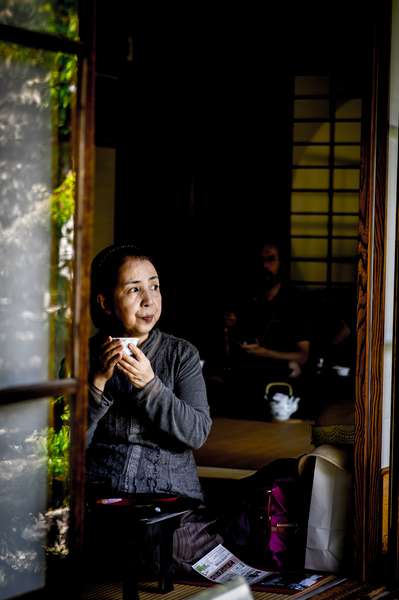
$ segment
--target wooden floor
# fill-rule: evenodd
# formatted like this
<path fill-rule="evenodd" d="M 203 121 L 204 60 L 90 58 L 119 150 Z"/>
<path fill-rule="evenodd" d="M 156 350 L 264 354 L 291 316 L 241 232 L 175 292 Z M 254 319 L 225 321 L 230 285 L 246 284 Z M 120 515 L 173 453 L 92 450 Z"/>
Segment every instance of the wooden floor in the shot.
<path fill-rule="evenodd" d="M 255 421 L 217 417 L 214 420 L 212 429 L 207 441 L 203 447 L 195 452 L 197 464 L 202 467 L 211 467 L 255 470 L 277 458 L 288 458 L 297 457 L 312 450 L 311 437 L 311 421 L 291 420 L 280 422 Z"/>

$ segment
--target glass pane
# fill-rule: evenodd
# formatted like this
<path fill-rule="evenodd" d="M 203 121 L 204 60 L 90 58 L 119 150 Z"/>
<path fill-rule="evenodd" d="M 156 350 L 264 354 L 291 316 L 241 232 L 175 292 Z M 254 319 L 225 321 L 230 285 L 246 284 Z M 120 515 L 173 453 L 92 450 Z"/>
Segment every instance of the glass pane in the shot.
<path fill-rule="evenodd" d="M 294 103 L 294 118 L 323 118 L 328 119 L 329 117 L 330 104 L 328 99 L 313 99 L 315 100 L 307 99 L 297 99 Z"/>
<path fill-rule="evenodd" d="M 360 142 L 361 138 L 361 124 L 358 122 L 346 122 L 342 123 L 335 123 L 335 142 Z"/>
<path fill-rule="evenodd" d="M 327 240 L 318 238 L 312 239 L 307 238 L 305 239 L 299 239 L 295 238 L 291 240 L 291 255 L 296 258 L 296 257 L 311 258 L 321 258 L 326 257 L 327 253 Z"/>
<path fill-rule="evenodd" d="M 292 188 L 294 189 L 298 188 L 319 189 L 327 189 L 329 186 L 329 171 L 326 169 L 295 169 L 295 167 L 292 171 Z"/>
<path fill-rule="evenodd" d="M 359 220 L 357 216 L 344 216 L 341 215 L 333 217 L 333 236 L 352 236 L 356 237 L 358 233 Z"/>
<path fill-rule="evenodd" d="M 42 0 L 28 1 L 2 0 L 0 7 L 0 23 L 19 27 L 34 31 L 49 33 L 75 40 L 78 40 L 78 25 L 77 10 L 78 0 Z"/>
<path fill-rule="evenodd" d="M 357 253 L 357 240 L 351 239 L 339 239 L 332 241 L 332 250 L 334 258 L 355 257 Z"/>
<path fill-rule="evenodd" d="M 328 77 L 314 76 L 296 76 L 295 79 L 295 95 L 320 95 L 329 93 L 329 85 L 330 85 Z"/>
<path fill-rule="evenodd" d="M 357 213 L 359 209 L 359 194 L 357 193 L 335 192 L 333 198 L 333 208 L 334 212 L 350 212 Z"/>
<path fill-rule="evenodd" d="M 356 274 L 356 265 L 352 264 L 332 263 L 332 281 L 335 283 L 339 282 L 342 283 L 350 283 L 354 282 Z"/>
<path fill-rule="evenodd" d="M 294 131 L 293 136 L 294 142 L 329 142 L 330 138 L 330 123 L 294 123 Z"/>
<path fill-rule="evenodd" d="M 75 196 L 75 176 L 72 166 L 72 152 L 71 125 L 75 104 L 76 57 L 20 47 L 10 44 L 0 43 L 0 77 L 2 90 L 0 152 L 1 185 L 0 190 L 0 328 L 1 336 L 0 357 L 0 386 L 37 382 L 56 377 L 61 358 L 69 354 L 71 336 L 72 298 L 73 224 Z"/>
<path fill-rule="evenodd" d="M 360 166 L 360 146 L 346 146 L 334 145 L 334 163 L 337 165 L 353 165 Z"/>
<path fill-rule="evenodd" d="M 0 521 L 0 569 L 1 577 L 0 596 L 1 600 L 42 588 L 45 583 L 48 572 L 48 557 L 58 564 L 68 554 L 67 535 L 69 516 L 69 428 L 67 423 L 68 411 L 60 400 L 42 399 L 0 406 Z"/>
<path fill-rule="evenodd" d="M 342 100 L 337 104 L 336 112 L 335 114 L 336 118 L 361 118 L 361 111 L 362 103 L 361 99 L 351 99 L 346 101 Z"/>
<path fill-rule="evenodd" d="M 319 192 L 293 192 L 291 196 L 291 210 L 295 212 L 327 212 L 329 204 L 329 198 L 327 193 Z"/>
<path fill-rule="evenodd" d="M 314 236 L 315 235 L 327 235 L 328 230 L 327 228 L 328 222 L 328 218 L 327 216 L 297 215 L 291 215 L 291 235 L 295 235 L 299 236 L 308 235 Z"/>
<path fill-rule="evenodd" d="M 293 164 L 299 166 L 303 165 L 316 166 L 328 166 L 329 162 L 329 158 L 330 150 L 329 146 L 323 146 L 311 145 L 309 146 L 299 146 L 293 147 Z"/>
<path fill-rule="evenodd" d="M 291 265 L 291 279 L 298 281 L 318 281 L 322 282 L 326 281 L 327 271 L 327 267 L 325 263 L 313 262 L 306 262 L 294 261 Z"/>
<path fill-rule="evenodd" d="M 346 188 L 350 189 L 354 189 L 359 188 L 360 182 L 360 173 L 359 169 L 335 169 L 333 178 L 334 184 L 334 188 L 344 189 Z"/>

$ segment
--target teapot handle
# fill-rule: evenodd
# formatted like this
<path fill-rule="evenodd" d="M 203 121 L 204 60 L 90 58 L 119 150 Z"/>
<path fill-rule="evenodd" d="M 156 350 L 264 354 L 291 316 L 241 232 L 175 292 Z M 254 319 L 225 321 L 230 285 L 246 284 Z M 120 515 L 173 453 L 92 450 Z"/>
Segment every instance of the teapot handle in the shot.
<path fill-rule="evenodd" d="M 287 387 L 289 394 L 287 395 L 292 396 L 293 396 L 293 389 L 291 385 L 289 383 L 285 382 L 271 382 L 267 384 L 265 390 L 265 396 L 267 396 L 271 387 L 276 386 L 283 386 Z"/>

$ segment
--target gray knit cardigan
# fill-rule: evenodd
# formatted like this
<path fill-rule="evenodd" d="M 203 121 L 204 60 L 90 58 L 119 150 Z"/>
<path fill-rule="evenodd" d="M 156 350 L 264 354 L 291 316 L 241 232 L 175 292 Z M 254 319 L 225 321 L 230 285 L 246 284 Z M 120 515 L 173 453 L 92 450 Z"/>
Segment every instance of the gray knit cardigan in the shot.
<path fill-rule="evenodd" d="M 103 393 L 92 385 L 89 386 L 87 473 L 89 483 L 100 483 L 115 492 L 177 494 L 197 499 L 203 499 L 192 450 L 201 447 L 208 435 L 212 424 L 198 351 L 188 342 L 155 329 L 140 348 L 150 361 L 156 377 L 139 391 L 117 370 L 107 383 Z M 96 349 L 102 340 L 98 335 L 90 340 L 91 360 L 95 357 Z"/>

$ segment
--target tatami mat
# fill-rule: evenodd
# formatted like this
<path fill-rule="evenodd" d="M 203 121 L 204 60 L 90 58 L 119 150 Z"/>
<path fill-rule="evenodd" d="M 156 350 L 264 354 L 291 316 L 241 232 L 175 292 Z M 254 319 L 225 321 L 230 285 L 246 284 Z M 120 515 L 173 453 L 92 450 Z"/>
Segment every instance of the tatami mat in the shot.
<path fill-rule="evenodd" d="M 179 584 L 175 584 L 174 591 L 167 594 L 160 594 L 154 590 L 154 584 L 140 584 L 140 588 L 139 592 L 140 600 L 185 600 L 204 590 L 201 586 L 196 586 Z M 121 583 L 115 582 L 110 583 L 92 584 L 86 587 L 81 596 L 81 600 L 122 600 L 122 587 Z M 255 600 L 285 600 L 292 599 L 292 595 L 281 594 L 262 592 L 251 592 Z"/>
<path fill-rule="evenodd" d="M 344 582 L 337 582 L 337 586 L 333 585 L 327 590 L 322 588 L 306 592 L 292 594 L 260 592 L 252 591 L 254 600 L 298 600 L 311 598 L 321 600 L 399 600 L 399 591 L 389 591 L 382 587 L 366 585 L 350 580 Z M 161 594 L 157 591 L 154 583 L 140 584 L 139 600 L 184 600 L 192 597 L 205 589 L 201 586 L 176 584 L 174 591 L 167 594 Z M 89 584 L 80 596 L 80 600 L 122 600 L 122 585 L 118 582 Z"/>
<path fill-rule="evenodd" d="M 322 597 L 329 600 L 334 597 L 333 594 L 336 586 L 340 587 L 343 585 L 343 593 L 342 598 L 346 598 L 345 593 L 352 593 L 360 588 L 359 584 L 355 584 L 344 579 L 332 575 L 326 577 L 316 585 L 301 591 L 292 591 L 288 595 L 286 590 L 277 591 L 273 590 L 257 591 L 251 588 L 251 593 L 254 600 L 296 600 Z M 184 600 L 194 597 L 200 592 L 211 589 L 212 586 L 197 584 L 196 582 L 188 583 L 174 583 L 174 591 L 167 594 L 160 594 L 157 586 L 157 582 L 153 581 L 151 582 L 140 582 L 139 587 L 139 592 L 140 600 Z M 91 583 L 87 585 L 80 597 L 80 600 L 122 600 L 122 584 L 116 580 L 111 582 Z M 341 597 L 338 593 L 337 597 Z"/>

